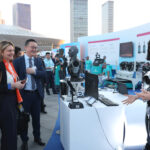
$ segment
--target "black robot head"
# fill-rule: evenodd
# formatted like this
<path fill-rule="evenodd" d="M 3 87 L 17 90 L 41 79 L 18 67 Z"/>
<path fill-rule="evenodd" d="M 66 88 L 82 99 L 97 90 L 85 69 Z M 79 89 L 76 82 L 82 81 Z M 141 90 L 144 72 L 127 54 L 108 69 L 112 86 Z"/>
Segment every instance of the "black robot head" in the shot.
<path fill-rule="evenodd" d="M 69 53 L 68 51 L 69 57 L 72 57 L 77 56 L 78 50 L 79 49 L 75 46 L 73 46 L 69 48 Z"/>

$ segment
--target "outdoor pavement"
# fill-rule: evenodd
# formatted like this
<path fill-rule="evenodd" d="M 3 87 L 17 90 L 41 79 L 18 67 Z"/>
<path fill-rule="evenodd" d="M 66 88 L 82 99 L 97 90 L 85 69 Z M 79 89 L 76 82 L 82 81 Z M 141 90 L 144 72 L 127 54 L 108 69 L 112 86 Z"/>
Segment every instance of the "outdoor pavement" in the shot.
<path fill-rule="evenodd" d="M 57 119 L 58 111 L 58 95 L 54 95 L 52 93 L 50 96 L 46 94 L 45 95 L 44 103 L 46 104 L 46 108 L 47 114 L 45 114 L 41 113 L 41 138 L 43 142 L 47 143 L 49 140 L 53 131 L 54 126 L 55 128 L 55 123 Z M 32 120 L 30 116 L 29 130 L 28 133 L 29 139 L 28 144 L 29 150 L 42 150 L 45 148 L 42 146 L 40 146 L 35 143 L 34 142 L 34 138 L 32 132 Z M 21 150 L 21 146 L 22 142 L 20 138 L 20 136 L 18 136 L 18 150 Z"/>

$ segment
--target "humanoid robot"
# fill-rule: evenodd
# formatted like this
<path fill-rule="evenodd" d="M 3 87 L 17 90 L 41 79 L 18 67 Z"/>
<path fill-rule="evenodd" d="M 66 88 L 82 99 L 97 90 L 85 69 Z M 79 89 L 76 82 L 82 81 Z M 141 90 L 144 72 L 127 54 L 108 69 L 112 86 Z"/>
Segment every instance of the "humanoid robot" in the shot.
<path fill-rule="evenodd" d="M 68 66 L 68 73 L 70 74 L 71 78 L 70 82 L 71 81 L 76 82 L 81 81 L 81 80 L 80 76 L 79 78 L 81 65 L 80 62 L 77 57 L 78 49 L 76 46 L 72 46 L 72 48 L 71 46 L 68 53 L 70 58 L 70 62 Z"/>

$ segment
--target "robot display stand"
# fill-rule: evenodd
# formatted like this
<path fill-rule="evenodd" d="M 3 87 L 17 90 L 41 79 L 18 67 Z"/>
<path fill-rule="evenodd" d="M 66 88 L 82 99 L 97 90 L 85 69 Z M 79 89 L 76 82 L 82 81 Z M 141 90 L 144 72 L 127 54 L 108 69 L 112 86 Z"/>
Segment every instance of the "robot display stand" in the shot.
<path fill-rule="evenodd" d="M 73 86 L 75 89 L 75 94 L 77 97 L 79 93 L 83 91 L 84 91 L 83 87 L 80 85 L 85 82 L 84 81 L 83 78 L 81 81 L 75 82 L 71 82 Z"/>
<path fill-rule="evenodd" d="M 84 89 L 81 84 L 84 83 L 84 80 L 83 80 L 79 82 L 71 82 L 72 87 L 75 89 L 73 96 L 74 101 L 78 102 L 76 101 L 78 101 L 78 96 L 83 96 L 84 95 L 83 92 L 84 94 Z M 61 80 L 62 83 L 64 84 L 64 83 L 68 85 L 67 87 L 67 91 L 69 91 L 64 95 L 62 96 L 64 97 L 63 100 L 70 102 L 71 102 L 72 98 L 71 89 L 67 82 L 69 81 L 70 83 L 70 78 L 66 78 L 66 80 Z"/>
<path fill-rule="evenodd" d="M 79 77 L 80 73 L 80 70 L 81 66 L 80 62 L 77 57 L 78 49 L 76 46 L 72 46 L 72 48 L 71 46 L 68 53 L 70 58 L 70 62 L 68 66 L 68 72 L 70 75 L 71 76 L 70 81 L 68 79 L 67 83 L 69 86 L 70 87 L 68 91 L 68 98 L 67 96 L 66 100 L 69 100 L 71 96 L 73 100 L 72 99 L 72 103 L 69 103 L 69 107 L 72 108 L 83 108 L 83 104 L 79 102 L 78 101 L 77 95 L 79 87 L 80 87 L 81 83 L 82 80 L 83 82 L 83 79 Z M 70 93 L 72 94 L 70 97 L 69 94 Z M 72 91 L 76 92 L 73 94 Z M 72 90 L 75 89 L 77 90 Z"/>
<path fill-rule="evenodd" d="M 64 100 L 68 102 L 71 102 L 72 101 L 72 97 L 73 95 L 73 100 L 77 102 L 78 100 L 77 101 L 76 91 L 73 85 L 70 83 L 70 78 L 66 78 L 66 81 L 65 81 L 68 86 L 68 91 L 66 96 Z M 69 85 L 71 84 L 71 86 Z"/>
<path fill-rule="evenodd" d="M 75 96 L 75 91 L 76 91 L 73 87 L 70 81 L 68 80 L 67 82 L 70 88 L 71 97 L 71 101 L 68 106 L 70 107 L 68 108 L 75 109 L 79 109 L 83 108 L 83 104 L 76 99 L 78 98 L 73 96 Z M 75 101 L 74 99 L 75 97 Z"/>

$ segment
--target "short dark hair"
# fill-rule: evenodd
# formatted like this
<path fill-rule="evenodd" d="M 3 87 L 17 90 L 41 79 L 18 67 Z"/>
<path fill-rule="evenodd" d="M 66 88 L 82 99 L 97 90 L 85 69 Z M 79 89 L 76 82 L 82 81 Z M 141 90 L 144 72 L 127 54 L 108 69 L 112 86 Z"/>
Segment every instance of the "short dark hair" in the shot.
<path fill-rule="evenodd" d="M 50 54 L 50 52 L 46 52 L 46 55 Z"/>
<path fill-rule="evenodd" d="M 19 54 L 17 53 L 21 51 L 21 48 L 16 46 L 15 47 L 15 55 Z"/>
<path fill-rule="evenodd" d="M 37 43 L 37 41 L 33 39 L 28 39 L 27 41 L 26 39 L 25 46 L 27 46 L 30 42 L 34 42 Z"/>
<path fill-rule="evenodd" d="M 59 54 L 56 54 L 55 57 L 59 58 Z"/>

